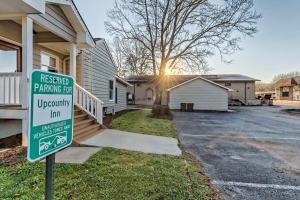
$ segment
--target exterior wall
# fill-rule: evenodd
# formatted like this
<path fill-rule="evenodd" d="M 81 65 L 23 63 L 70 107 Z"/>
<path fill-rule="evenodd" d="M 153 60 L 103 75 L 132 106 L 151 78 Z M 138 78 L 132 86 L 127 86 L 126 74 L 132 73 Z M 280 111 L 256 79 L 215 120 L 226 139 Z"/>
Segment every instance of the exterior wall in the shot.
<path fill-rule="evenodd" d="M 245 100 L 245 83 L 246 85 L 246 99 L 249 100 L 254 100 L 256 99 L 255 94 L 255 82 L 217 82 L 219 84 L 229 88 L 235 91 L 233 91 L 229 93 L 229 100 L 234 99 L 238 99 L 244 102 Z M 136 104 L 147 105 L 152 105 L 154 101 L 148 101 L 147 99 L 146 90 L 151 87 L 154 91 L 154 84 L 150 83 L 142 83 L 141 82 L 139 86 L 137 86 L 137 82 L 135 85 L 135 96 Z M 168 102 L 167 97 L 167 93 L 165 92 L 164 91 L 162 99 L 162 104 L 167 106 Z M 133 94 L 134 92 L 134 88 L 130 88 L 129 92 Z M 226 84 L 224 83 L 231 83 L 231 86 L 226 86 Z"/>
<path fill-rule="evenodd" d="M 0 21 L 0 37 L 2 37 L 11 41 L 21 44 L 22 42 L 22 30 L 21 25 L 18 24 L 12 21 Z M 33 44 L 33 63 L 34 69 L 40 69 L 41 63 L 41 52 L 43 51 L 51 54 L 58 57 L 59 59 L 59 73 L 63 73 L 63 60 L 66 56 L 59 53 L 50 49 L 49 49 L 37 44 Z"/>
<path fill-rule="evenodd" d="M 116 84 L 117 92 L 117 104 L 115 106 L 115 112 L 117 112 L 127 109 L 127 86 L 123 85 L 125 84 L 119 83 L 117 80 Z"/>
<path fill-rule="evenodd" d="M 279 100 L 286 100 L 290 101 L 294 100 L 294 96 L 293 91 L 294 91 L 293 87 L 278 87 L 280 88 L 276 88 L 276 99 Z M 283 97 L 282 93 L 285 91 L 289 91 L 289 97 Z"/>
<path fill-rule="evenodd" d="M 228 91 L 217 86 L 200 79 L 196 79 L 196 80 L 176 88 L 170 91 L 170 98 L 169 105 L 170 109 L 180 109 L 180 103 L 189 102 L 194 104 L 194 110 L 218 110 L 223 111 L 228 110 Z"/>
<path fill-rule="evenodd" d="M 155 88 L 153 83 L 135 83 L 133 87 L 130 88 L 128 92 L 131 92 L 129 93 L 134 94 L 135 92 L 135 103 L 141 105 L 153 105 L 155 98 Z M 153 92 L 153 98 L 151 99 L 147 98 L 147 90 L 149 90 L 150 88 Z"/>
<path fill-rule="evenodd" d="M 82 56 L 82 87 L 83 87 L 94 95 L 98 98 L 104 102 L 104 105 L 107 109 L 107 113 L 111 113 L 115 105 L 115 100 L 109 100 L 109 80 L 115 80 L 116 69 L 112 60 L 109 54 L 109 51 L 105 45 L 104 41 L 98 41 L 96 45 L 93 49 L 87 49 L 83 51 Z"/>
<path fill-rule="evenodd" d="M 0 119 L 0 128 L 1 126 L 0 133 L 0 139 L 8 137 L 15 135 L 16 135 L 22 132 L 22 120 L 8 119 Z"/>
<path fill-rule="evenodd" d="M 245 102 L 245 98 L 247 102 L 247 100 L 254 100 L 256 99 L 255 92 L 255 82 L 231 82 L 227 81 L 229 82 L 216 82 L 219 84 L 233 90 L 229 95 L 229 99 L 237 99 L 243 102 Z M 230 83 L 232 85 L 230 86 L 226 85 L 226 83 Z"/>
<path fill-rule="evenodd" d="M 33 63 L 34 69 L 40 69 L 41 67 L 41 53 L 44 52 L 48 53 L 57 57 L 58 57 L 59 61 L 59 70 L 58 68 L 59 73 L 63 73 L 63 60 L 66 56 L 63 55 L 57 52 L 47 48 L 41 46 L 37 44 L 34 44 L 33 49 Z"/>
<path fill-rule="evenodd" d="M 296 85 L 298 86 L 294 86 L 293 89 L 293 100 L 295 100 L 300 101 L 300 85 Z"/>
<path fill-rule="evenodd" d="M 20 25 L 13 21 L 9 20 L 2 20 L 4 21 L 0 21 L 0 37 L 2 37 L 20 44 L 22 43 L 22 29 Z"/>

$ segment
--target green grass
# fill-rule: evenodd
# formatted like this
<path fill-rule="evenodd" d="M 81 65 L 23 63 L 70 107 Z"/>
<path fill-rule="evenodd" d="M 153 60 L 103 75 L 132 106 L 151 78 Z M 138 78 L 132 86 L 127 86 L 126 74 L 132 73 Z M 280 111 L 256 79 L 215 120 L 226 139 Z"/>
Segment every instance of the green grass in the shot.
<path fill-rule="evenodd" d="M 112 128 L 124 131 L 139 133 L 153 135 L 171 137 L 176 137 L 176 130 L 174 124 L 172 120 L 151 118 L 151 110 L 144 109 L 142 110 L 132 111 L 125 114 L 113 120 L 112 124 Z"/>
<path fill-rule="evenodd" d="M 105 148 L 93 156 L 84 165 L 60 164 L 56 164 L 56 170 L 55 199 L 67 199 L 90 200 L 98 199 L 109 200 L 126 200 L 141 200 L 145 199 L 154 200 L 163 200 L 170 199 L 174 200 L 193 199 L 213 199 L 216 195 L 197 164 L 192 161 L 187 161 L 181 158 L 166 156 L 149 155 L 140 153 L 117 150 L 108 148 Z M 0 165 L 0 199 L 43 199 L 44 191 L 44 177 L 45 163 L 29 163 L 25 163 L 10 165 Z"/>

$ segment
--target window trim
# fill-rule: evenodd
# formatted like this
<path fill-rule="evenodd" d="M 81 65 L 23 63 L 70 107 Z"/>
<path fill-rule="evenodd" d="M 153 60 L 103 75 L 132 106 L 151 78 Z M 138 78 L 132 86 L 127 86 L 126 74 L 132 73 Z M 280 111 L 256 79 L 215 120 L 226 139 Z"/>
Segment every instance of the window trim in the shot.
<path fill-rule="evenodd" d="M 56 66 L 54 70 L 57 70 L 55 71 L 59 72 L 59 63 L 60 61 L 59 56 L 53 54 L 43 50 L 40 52 L 40 57 L 41 61 L 40 59 L 40 65 L 42 69 L 42 66 L 47 67 L 53 69 L 53 67 L 44 65 L 42 63 L 42 54 L 43 54 L 50 57 L 50 58 L 54 58 L 56 61 Z"/>

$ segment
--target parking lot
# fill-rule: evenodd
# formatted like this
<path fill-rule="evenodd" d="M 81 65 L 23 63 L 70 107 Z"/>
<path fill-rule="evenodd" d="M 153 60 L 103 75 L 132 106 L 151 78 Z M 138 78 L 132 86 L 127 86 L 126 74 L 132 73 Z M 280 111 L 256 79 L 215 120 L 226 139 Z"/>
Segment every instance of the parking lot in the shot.
<path fill-rule="evenodd" d="M 275 106 L 273 107 L 233 107 L 234 112 L 196 112 L 192 113 L 174 112 L 174 120 L 179 134 L 179 138 L 184 149 L 195 155 L 201 160 L 205 167 L 207 173 L 211 178 L 213 183 L 223 194 L 226 199 L 255 199 L 259 200 L 264 199 L 281 200 L 296 199 L 300 199 L 300 115 L 283 111 L 286 107 Z"/>

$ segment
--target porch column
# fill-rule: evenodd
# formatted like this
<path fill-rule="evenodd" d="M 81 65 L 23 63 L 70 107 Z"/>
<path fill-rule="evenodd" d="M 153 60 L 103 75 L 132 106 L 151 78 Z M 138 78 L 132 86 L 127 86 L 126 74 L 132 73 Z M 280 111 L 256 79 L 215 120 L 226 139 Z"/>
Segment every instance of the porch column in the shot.
<path fill-rule="evenodd" d="M 72 43 L 71 45 L 70 43 L 70 77 L 71 75 L 74 79 L 74 83 L 76 83 L 76 66 L 77 66 L 76 62 L 77 50 L 76 45 Z"/>
<path fill-rule="evenodd" d="M 30 92 L 29 80 L 31 73 L 33 69 L 33 23 L 32 19 L 26 16 L 22 17 L 22 76 L 21 83 L 21 100 L 22 108 L 27 111 L 22 121 L 22 145 L 27 147 L 28 143 L 28 115 Z"/>

